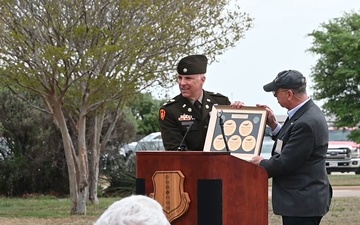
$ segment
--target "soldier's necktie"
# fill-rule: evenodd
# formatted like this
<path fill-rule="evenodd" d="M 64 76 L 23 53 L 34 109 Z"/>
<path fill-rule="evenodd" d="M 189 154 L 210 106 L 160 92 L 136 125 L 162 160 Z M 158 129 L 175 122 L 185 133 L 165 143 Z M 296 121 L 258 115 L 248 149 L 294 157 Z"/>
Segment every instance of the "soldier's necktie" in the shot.
<path fill-rule="evenodd" d="M 202 115 L 201 104 L 197 99 L 194 103 L 194 108 L 198 113 L 200 116 Z"/>

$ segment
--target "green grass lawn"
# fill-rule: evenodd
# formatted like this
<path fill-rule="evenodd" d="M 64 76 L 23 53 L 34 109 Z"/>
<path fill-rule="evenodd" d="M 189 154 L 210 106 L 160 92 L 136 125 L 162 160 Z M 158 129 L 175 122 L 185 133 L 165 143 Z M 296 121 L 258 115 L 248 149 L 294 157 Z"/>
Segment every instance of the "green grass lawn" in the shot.
<path fill-rule="evenodd" d="M 71 203 L 69 198 L 57 198 L 45 196 L 39 196 L 41 197 L 19 198 L 0 198 L 0 217 L 25 217 L 50 218 L 59 218 L 68 217 L 70 213 L 70 207 Z M 97 216 L 101 214 L 108 206 L 120 198 L 117 199 L 113 198 L 101 198 L 100 204 L 96 205 L 87 205 L 87 216 Z"/>
<path fill-rule="evenodd" d="M 330 207 L 330 211 L 324 216 L 321 222 L 321 225 L 352 225 L 359 224 L 360 218 L 359 210 L 360 206 L 360 197 L 338 197 L 332 199 L 332 203 Z M 269 200 L 269 225 L 278 225 L 282 224 L 281 217 L 273 214 L 271 206 L 271 200 Z"/>
<path fill-rule="evenodd" d="M 360 175 L 345 174 L 343 175 L 328 175 L 330 182 L 332 186 L 360 186 Z M 272 184 L 272 179 L 269 179 L 269 186 L 273 185 Z"/>
<path fill-rule="evenodd" d="M 0 224 L 3 225 L 80 225 L 92 225 L 96 220 L 110 204 L 117 200 L 113 198 L 100 198 L 100 205 L 91 205 L 87 207 L 87 216 L 70 216 L 69 213 L 70 200 L 66 199 L 59 199 L 44 197 L 39 197 L 35 198 L 27 198 L 23 199 L 17 198 L 0 198 Z M 321 225 L 333 225 L 354 224 L 358 224 L 360 217 L 358 210 L 360 207 L 360 197 L 340 197 L 333 199 L 330 211 L 323 219 Z M 277 225 L 281 224 L 281 217 L 273 214 L 271 206 L 271 199 L 269 199 L 269 225 Z"/>
<path fill-rule="evenodd" d="M 330 183 L 334 186 L 360 186 L 360 175 L 349 175 L 345 174 L 343 175 L 328 175 L 329 179 L 330 179 Z"/>
<path fill-rule="evenodd" d="M 19 198 L 0 198 L 0 225 L 50 225 L 62 225 L 66 224 L 73 225 L 81 225 L 91 224 L 106 210 L 104 209 L 120 198 L 101 198 L 99 205 L 87 205 L 87 216 L 70 215 L 70 206 L 71 204 L 70 199 L 54 198 L 46 196 L 41 197 Z"/>

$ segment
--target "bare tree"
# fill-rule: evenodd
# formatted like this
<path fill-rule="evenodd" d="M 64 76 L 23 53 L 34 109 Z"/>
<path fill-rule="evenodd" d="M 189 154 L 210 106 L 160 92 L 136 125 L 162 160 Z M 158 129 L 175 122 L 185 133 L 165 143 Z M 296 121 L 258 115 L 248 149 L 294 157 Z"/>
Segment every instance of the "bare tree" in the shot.
<path fill-rule="evenodd" d="M 24 89 L 37 94 L 43 98 L 47 107 L 40 110 L 50 113 L 61 132 L 68 168 L 70 188 L 71 214 L 86 214 L 86 202 L 89 196 L 89 170 L 91 170 L 91 200 L 97 203 L 96 188 L 100 152 L 106 145 L 112 130 L 115 126 L 116 116 L 108 130 L 103 131 L 102 127 L 110 109 L 121 113 L 122 107 L 132 100 L 133 95 L 150 86 L 159 85 L 163 87 L 172 86 L 174 81 L 173 70 L 178 59 L 185 54 L 198 53 L 207 54 L 212 60 L 237 43 L 251 26 L 252 20 L 235 5 L 229 6 L 229 0 L 186 0 L 182 1 L 172 0 L 51 0 L 0 0 L 1 9 L 0 22 L 0 61 L 2 80 L 5 84 L 20 96 Z M 91 115 L 95 117 L 91 145 L 86 142 L 87 118 Z M 76 138 L 71 137 L 68 129 L 72 123 L 76 129 Z M 90 167 L 88 156 L 93 157 Z M 66 120 L 68 114 L 72 118 Z"/>

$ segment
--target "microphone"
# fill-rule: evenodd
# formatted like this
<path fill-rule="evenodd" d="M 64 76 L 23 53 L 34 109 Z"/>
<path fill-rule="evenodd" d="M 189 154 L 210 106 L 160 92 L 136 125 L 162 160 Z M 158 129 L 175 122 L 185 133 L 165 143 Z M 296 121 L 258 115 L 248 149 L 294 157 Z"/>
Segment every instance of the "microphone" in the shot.
<path fill-rule="evenodd" d="M 187 130 L 183 137 L 183 138 L 177 150 L 180 151 L 186 151 L 187 149 L 187 145 L 185 143 L 185 139 L 188 133 L 192 126 L 193 126 L 194 122 L 191 122 L 189 126 L 188 125 Z"/>
<path fill-rule="evenodd" d="M 222 134 L 226 149 L 227 152 L 229 152 L 229 149 L 226 136 L 225 137 L 224 126 L 223 113 L 222 109 L 219 113 L 218 111 L 219 124 L 221 129 Z"/>

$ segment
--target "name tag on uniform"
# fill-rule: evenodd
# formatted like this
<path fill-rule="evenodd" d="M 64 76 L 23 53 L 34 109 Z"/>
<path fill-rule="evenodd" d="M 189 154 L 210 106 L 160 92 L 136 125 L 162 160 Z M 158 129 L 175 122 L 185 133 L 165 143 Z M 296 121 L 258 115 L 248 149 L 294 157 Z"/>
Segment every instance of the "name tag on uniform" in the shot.
<path fill-rule="evenodd" d="M 180 125 L 184 126 L 188 126 L 194 123 L 193 121 L 184 121 L 180 123 L 182 124 Z"/>
<path fill-rule="evenodd" d="M 284 142 L 280 139 L 278 139 L 276 143 L 275 152 L 279 154 L 281 154 L 283 143 Z"/>

